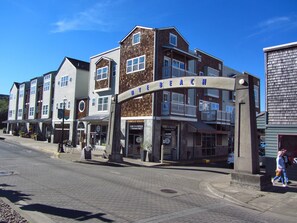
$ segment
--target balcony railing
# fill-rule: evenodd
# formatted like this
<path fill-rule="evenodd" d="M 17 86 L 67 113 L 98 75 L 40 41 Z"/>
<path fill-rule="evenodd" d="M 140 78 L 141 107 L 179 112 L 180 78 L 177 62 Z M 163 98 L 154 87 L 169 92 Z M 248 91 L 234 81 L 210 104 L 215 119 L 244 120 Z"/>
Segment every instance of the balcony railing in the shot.
<path fill-rule="evenodd" d="M 162 102 L 162 115 L 181 115 L 191 117 L 196 117 L 196 114 L 197 106 L 184 104 L 169 102 Z"/>
<path fill-rule="evenodd" d="M 171 66 L 167 66 L 162 68 L 162 77 L 165 78 L 181 77 L 186 76 L 197 76 L 197 74 L 193 72 L 187 70 L 181 69 Z"/>
<path fill-rule="evenodd" d="M 234 115 L 232 115 L 232 113 L 224 111 L 218 110 L 213 110 L 209 111 L 202 111 L 201 114 L 201 119 L 202 121 L 211 122 L 222 122 L 229 123 L 234 123 Z"/>

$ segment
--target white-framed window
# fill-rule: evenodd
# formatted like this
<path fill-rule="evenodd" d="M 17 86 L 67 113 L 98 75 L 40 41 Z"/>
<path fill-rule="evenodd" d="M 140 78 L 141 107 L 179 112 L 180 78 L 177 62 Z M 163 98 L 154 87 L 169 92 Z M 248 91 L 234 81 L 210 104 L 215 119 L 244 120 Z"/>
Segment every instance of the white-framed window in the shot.
<path fill-rule="evenodd" d="M 107 111 L 108 109 L 108 97 L 99 97 L 98 100 L 98 111 Z"/>
<path fill-rule="evenodd" d="M 66 76 L 62 76 L 64 77 L 61 77 L 61 83 L 60 81 L 61 87 L 69 86 L 68 85 L 68 78 L 70 77 Z"/>
<path fill-rule="evenodd" d="M 47 115 L 48 113 L 48 105 L 43 105 L 42 110 L 42 115 Z"/>
<path fill-rule="evenodd" d="M 258 108 L 259 108 L 259 86 L 255 85 L 254 86 L 254 91 L 255 103 L 255 107 Z"/>
<path fill-rule="evenodd" d="M 139 32 L 135 34 L 133 34 L 132 41 L 132 45 L 134 45 L 140 43 L 141 37 L 140 32 Z"/>
<path fill-rule="evenodd" d="M 108 66 L 104 66 L 106 67 L 98 68 L 96 72 L 97 73 L 96 78 L 96 80 L 102 80 L 107 78 L 108 68 Z"/>
<path fill-rule="evenodd" d="M 94 97 L 92 100 L 92 106 L 95 106 L 96 100 Z"/>
<path fill-rule="evenodd" d="M 214 98 L 219 98 L 219 90 L 217 89 L 206 89 L 205 91 L 207 96 L 216 97 Z M 206 76 L 210 76 L 217 77 L 219 76 L 219 70 L 213 69 L 215 68 L 207 67 L 206 70 L 207 73 Z"/>
<path fill-rule="evenodd" d="M 22 117 L 23 115 L 23 109 L 18 109 L 18 117 Z"/>
<path fill-rule="evenodd" d="M 131 73 L 143 70 L 145 70 L 145 55 L 143 55 L 138 57 L 137 57 L 127 60 L 126 67 L 126 73 Z"/>
<path fill-rule="evenodd" d="M 44 81 L 49 80 L 51 76 L 51 74 L 48 74 L 44 76 Z"/>
<path fill-rule="evenodd" d="M 31 82 L 30 91 L 31 96 L 32 95 L 36 93 L 36 88 L 37 80 L 32 80 Z"/>
<path fill-rule="evenodd" d="M 9 110 L 9 115 L 8 115 L 11 119 L 12 115 L 12 110 Z"/>
<path fill-rule="evenodd" d="M 23 83 L 20 87 L 19 94 L 19 98 L 23 98 L 24 94 L 24 87 L 25 87 Z"/>
<path fill-rule="evenodd" d="M 175 59 L 173 59 L 172 64 L 173 67 L 184 70 L 185 68 L 185 63 L 177 60 Z"/>
<path fill-rule="evenodd" d="M 85 110 L 85 103 L 82 99 L 79 103 L 79 107 L 78 105 L 79 109 L 79 111 L 82 112 Z"/>
<path fill-rule="evenodd" d="M 199 100 L 199 111 L 206 111 L 215 110 L 219 110 L 219 104 L 217 103 L 211 102 L 209 101 Z"/>
<path fill-rule="evenodd" d="M 172 46 L 177 46 L 177 36 L 171 33 L 169 35 L 169 44 L 174 45 Z"/>
<path fill-rule="evenodd" d="M 34 114 L 34 107 L 30 107 L 29 110 L 29 116 L 33 116 Z"/>
<path fill-rule="evenodd" d="M 50 87 L 50 82 L 48 81 L 46 82 L 44 82 L 43 91 L 49 91 Z"/>
<path fill-rule="evenodd" d="M 184 104 L 184 94 L 173 92 L 172 93 L 172 102 L 178 104 Z"/>
<path fill-rule="evenodd" d="M 11 92 L 10 96 L 10 100 L 13 100 L 13 94 Z"/>

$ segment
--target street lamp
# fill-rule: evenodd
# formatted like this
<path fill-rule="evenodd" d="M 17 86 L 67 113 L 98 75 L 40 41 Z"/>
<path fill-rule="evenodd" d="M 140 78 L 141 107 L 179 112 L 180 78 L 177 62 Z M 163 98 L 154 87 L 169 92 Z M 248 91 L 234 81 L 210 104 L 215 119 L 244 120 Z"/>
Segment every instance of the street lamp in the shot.
<path fill-rule="evenodd" d="M 64 139 L 64 128 L 65 112 L 65 105 L 67 100 L 65 96 L 63 99 L 63 105 L 62 109 L 58 109 L 58 116 L 60 119 L 59 113 L 62 113 L 62 131 L 61 138 L 58 148 L 58 152 L 60 153 L 64 153 L 63 143 Z"/>

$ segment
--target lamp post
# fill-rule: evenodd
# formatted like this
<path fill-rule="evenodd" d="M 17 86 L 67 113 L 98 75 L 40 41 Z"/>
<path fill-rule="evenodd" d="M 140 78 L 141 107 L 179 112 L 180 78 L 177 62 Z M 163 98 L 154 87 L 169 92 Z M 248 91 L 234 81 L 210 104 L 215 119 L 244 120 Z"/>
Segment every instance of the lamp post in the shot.
<path fill-rule="evenodd" d="M 58 151 L 60 153 L 64 153 L 63 143 L 64 139 L 64 128 L 65 112 L 65 104 L 67 100 L 65 96 L 63 99 L 62 117 L 62 129 L 61 140 L 59 144 Z"/>

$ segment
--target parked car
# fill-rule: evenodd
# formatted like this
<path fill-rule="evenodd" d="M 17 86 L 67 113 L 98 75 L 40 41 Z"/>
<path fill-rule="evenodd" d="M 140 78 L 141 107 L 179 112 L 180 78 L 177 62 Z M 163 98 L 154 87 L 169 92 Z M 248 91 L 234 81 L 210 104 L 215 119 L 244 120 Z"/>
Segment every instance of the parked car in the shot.
<path fill-rule="evenodd" d="M 228 154 L 227 163 L 230 168 L 233 168 L 234 164 L 234 152 L 232 152 Z M 265 165 L 265 153 L 262 153 L 264 152 L 259 150 L 259 165 L 260 167 L 264 167 Z"/>

